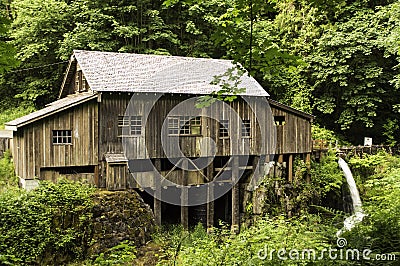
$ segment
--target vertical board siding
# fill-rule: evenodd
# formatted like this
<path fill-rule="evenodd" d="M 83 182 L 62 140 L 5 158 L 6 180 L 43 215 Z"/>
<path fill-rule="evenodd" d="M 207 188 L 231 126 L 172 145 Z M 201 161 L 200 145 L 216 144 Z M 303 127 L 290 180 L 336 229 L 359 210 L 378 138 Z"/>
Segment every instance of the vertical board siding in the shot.
<path fill-rule="evenodd" d="M 14 155 L 16 166 L 16 174 L 22 178 L 29 179 L 36 177 L 40 177 L 40 168 L 47 167 L 62 167 L 75 166 L 98 165 L 98 146 L 97 139 L 92 137 L 98 134 L 97 122 L 98 120 L 98 105 L 95 99 L 90 101 L 67 110 L 63 111 L 23 127 L 16 132 L 14 137 L 15 141 L 14 150 Z M 62 145 L 53 145 L 52 140 L 52 130 L 72 130 L 72 144 Z"/>
<path fill-rule="evenodd" d="M 103 93 L 100 104 L 94 99 L 48 117 L 21 128 L 14 135 L 13 153 L 15 158 L 17 175 L 26 178 L 40 177 L 40 169 L 44 167 L 60 167 L 94 165 L 98 165 L 105 153 L 123 153 L 122 138 L 118 136 L 118 116 L 123 116 L 129 103 L 131 95 L 126 93 Z M 200 136 L 179 136 L 179 147 L 175 147 L 173 142 L 167 141 L 166 145 L 172 150 L 181 150 L 185 156 L 191 157 L 208 156 L 224 156 L 248 154 L 252 155 L 269 154 L 307 153 L 311 151 L 311 120 L 276 106 L 271 107 L 273 116 L 285 116 L 285 125 L 276 127 L 276 150 L 261 150 L 262 142 L 271 143 L 275 137 L 272 130 L 267 127 L 273 118 L 268 116 L 264 105 L 259 104 L 255 97 L 247 103 L 241 99 L 227 104 L 222 107 L 214 106 L 208 109 L 201 110 L 202 127 Z M 148 157 L 153 158 L 166 158 L 164 148 L 161 142 L 161 128 L 169 112 L 177 105 L 192 96 L 184 95 L 163 95 L 153 107 L 149 99 L 143 98 L 130 107 L 135 114 L 142 115 L 151 109 L 147 121 L 142 118 L 142 135 L 124 138 L 130 148 L 126 152 L 129 158 L 143 159 Z M 125 170 L 115 167 L 112 174 L 105 164 L 102 164 L 104 176 L 100 181 L 101 185 L 116 189 L 135 185 Z M 52 145 L 52 130 L 72 130 L 72 145 Z M 222 114 L 222 119 L 229 120 L 229 138 L 219 138 L 219 123 L 214 119 L 209 118 L 214 113 Z M 230 107 L 235 110 L 241 119 L 250 120 L 251 128 L 250 137 L 242 137 L 239 120 L 229 111 Z M 208 150 L 208 146 L 202 144 L 204 136 L 214 140 L 216 145 L 216 151 Z M 117 181 L 125 184 L 121 187 L 114 184 L 117 173 L 122 175 L 123 180 Z M 256 116 L 251 109 L 255 110 Z M 181 156 L 176 152 L 177 157 Z"/>
<path fill-rule="evenodd" d="M 285 116 L 285 124 L 276 126 L 277 132 L 277 137 L 276 154 L 289 154 L 291 153 L 296 154 L 307 153 L 311 152 L 312 147 L 311 130 L 311 120 L 304 118 L 276 107 L 271 107 L 272 112 L 274 116 Z"/>

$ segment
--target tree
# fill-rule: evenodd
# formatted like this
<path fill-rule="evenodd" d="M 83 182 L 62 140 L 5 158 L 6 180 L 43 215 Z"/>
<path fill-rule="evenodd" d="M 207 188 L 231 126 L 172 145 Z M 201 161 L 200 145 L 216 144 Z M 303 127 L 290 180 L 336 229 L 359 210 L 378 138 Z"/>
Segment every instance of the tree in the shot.
<path fill-rule="evenodd" d="M 393 85 L 393 80 L 399 71 L 394 68 L 398 63 L 396 56 L 382 43 L 395 26 L 385 14 L 388 9 L 374 10 L 362 8 L 364 9 L 355 9 L 353 15 L 344 21 L 337 22 L 323 33 L 313 53 L 305 58 L 309 64 L 310 82 L 313 87 L 313 93 L 315 112 L 321 121 L 325 121 L 327 125 L 338 130 L 345 130 L 348 136 L 359 143 L 366 134 L 381 135 L 382 126 L 386 118 L 395 117 L 394 108 L 400 96 L 399 92 Z"/>

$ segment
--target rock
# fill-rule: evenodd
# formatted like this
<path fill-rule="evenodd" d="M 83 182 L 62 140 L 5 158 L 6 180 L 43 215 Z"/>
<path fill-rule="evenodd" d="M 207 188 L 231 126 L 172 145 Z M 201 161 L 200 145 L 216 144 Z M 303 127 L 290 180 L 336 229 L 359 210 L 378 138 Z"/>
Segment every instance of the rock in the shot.
<path fill-rule="evenodd" d="M 87 256 L 99 254 L 116 245 L 126 240 L 131 242 L 138 247 L 150 240 L 151 234 L 154 230 L 155 222 L 153 214 L 149 206 L 143 202 L 142 198 L 134 191 L 99 191 L 93 195 L 94 206 L 93 209 L 91 243 L 88 249 Z"/>

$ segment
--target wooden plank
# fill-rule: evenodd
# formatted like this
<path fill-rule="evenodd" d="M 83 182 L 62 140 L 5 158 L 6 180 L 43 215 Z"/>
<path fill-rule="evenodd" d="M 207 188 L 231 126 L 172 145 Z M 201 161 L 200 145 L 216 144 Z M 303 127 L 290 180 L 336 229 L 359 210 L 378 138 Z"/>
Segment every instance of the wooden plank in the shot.
<path fill-rule="evenodd" d="M 162 222 L 162 218 L 161 199 L 160 201 L 161 195 L 161 183 L 159 178 L 155 178 L 154 182 L 155 187 L 155 191 L 154 204 L 153 206 L 155 219 L 157 225 L 160 226 L 161 226 Z M 161 172 L 161 159 L 155 159 L 155 161 L 154 165 L 157 171 Z"/>
<path fill-rule="evenodd" d="M 188 214 L 188 188 L 186 187 L 187 183 L 188 175 L 188 171 L 183 169 L 188 169 L 188 162 L 184 160 L 183 164 L 183 168 L 181 171 L 181 183 L 182 187 L 181 194 L 181 223 L 184 229 L 188 230 L 189 225 Z"/>
<path fill-rule="evenodd" d="M 208 189 L 207 194 L 208 192 L 207 199 L 207 225 L 207 232 L 210 233 L 213 231 L 214 221 L 214 203 L 213 199 L 214 197 L 214 193 L 213 184 L 209 183 Z M 214 172 L 213 162 L 212 162 L 207 166 L 206 171 L 206 175 L 208 180 L 212 181 Z"/>
<path fill-rule="evenodd" d="M 311 182 L 311 153 L 307 153 L 306 156 L 306 163 L 307 171 L 306 182 L 309 183 Z"/>
<path fill-rule="evenodd" d="M 240 223 L 240 211 L 239 206 L 240 208 L 239 187 L 239 182 L 238 182 L 232 186 L 232 214 L 231 231 L 234 233 L 239 233 Z M 238 178 L 239 176 L 239 157 L 237 156 L 233 156 L 232 167 L 233 168 L 232 173 L 232 179 L 234 180 Z"/>
<path fill-rule="evenodd" d="M 293 154 L 291 154 L 289 155 L 288 164 L 288 182 L 291 183 L 292 183 L 293 179 Z"/>

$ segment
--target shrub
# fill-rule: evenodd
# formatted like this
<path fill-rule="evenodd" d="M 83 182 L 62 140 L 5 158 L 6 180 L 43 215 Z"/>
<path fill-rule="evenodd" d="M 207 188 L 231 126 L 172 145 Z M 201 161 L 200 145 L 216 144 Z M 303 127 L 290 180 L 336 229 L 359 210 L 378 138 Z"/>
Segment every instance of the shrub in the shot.
<path fill-rule="evenodd" d="M 214 229 L 214 232 L 207 235 L 201 225 L 197 226 L 194 231 L 190 233 L 179 230 L 173 230 L 174 233 L 162 238 L 162 242 L 166 243 L 170 247 L 167 250 L 169 257 L 158 264 L 161 265 L 274 265 L 281 264 L 282 260 L 277 259 L 276 252 L 270 260 L 269 253 L 273 248 L 276 251 L 282 248 L 289 250 L 294 249 L 302 250 L 305 249 L 313 249 L 319 251 L 330 246 L 330 241 L 336 229 L 323 224 L 321 218 L 316 215 L 305 215 L 292 219 L 286 219 L 282 216 L 271 218 L 266 217 L 257 221 L 254 225 L 248 228 L 243 228 L 239 235 L 232 235 L 229 229 L 225 228 L 219 229 Z M 310 263 L 310 260 L 301 261 L 299 260 L 284 264 L 287 265 L 297 265 Z M 333 265 L 328 262 L 324 265 Z"/>
<path fill-rule="evenodd" d="M 8 150 L 4 152 L 3 156 L 4 157 L 0 159 L 0 193 L 8 187 L 12 186 L 16 187 L 18 184 L 18 179 L 15 174 L 14 168 L 10 151 Z"/>
<path fill-rule="evenodd" d="M 64 180 L 62 180 L 57 184 L 42 182 L 38 188 L 30 192 L 19 190 L 8 190 L 0 195 L 0 252 L 3 263 L 14 263 L 18 261 L 24 264 L 59 264 L 74 258 L 82 258 L 87 244 L 85 242 L 87 238 L 90 219 L 92 202 L 90 198 L 93 189 L 85 185 Z"/>

